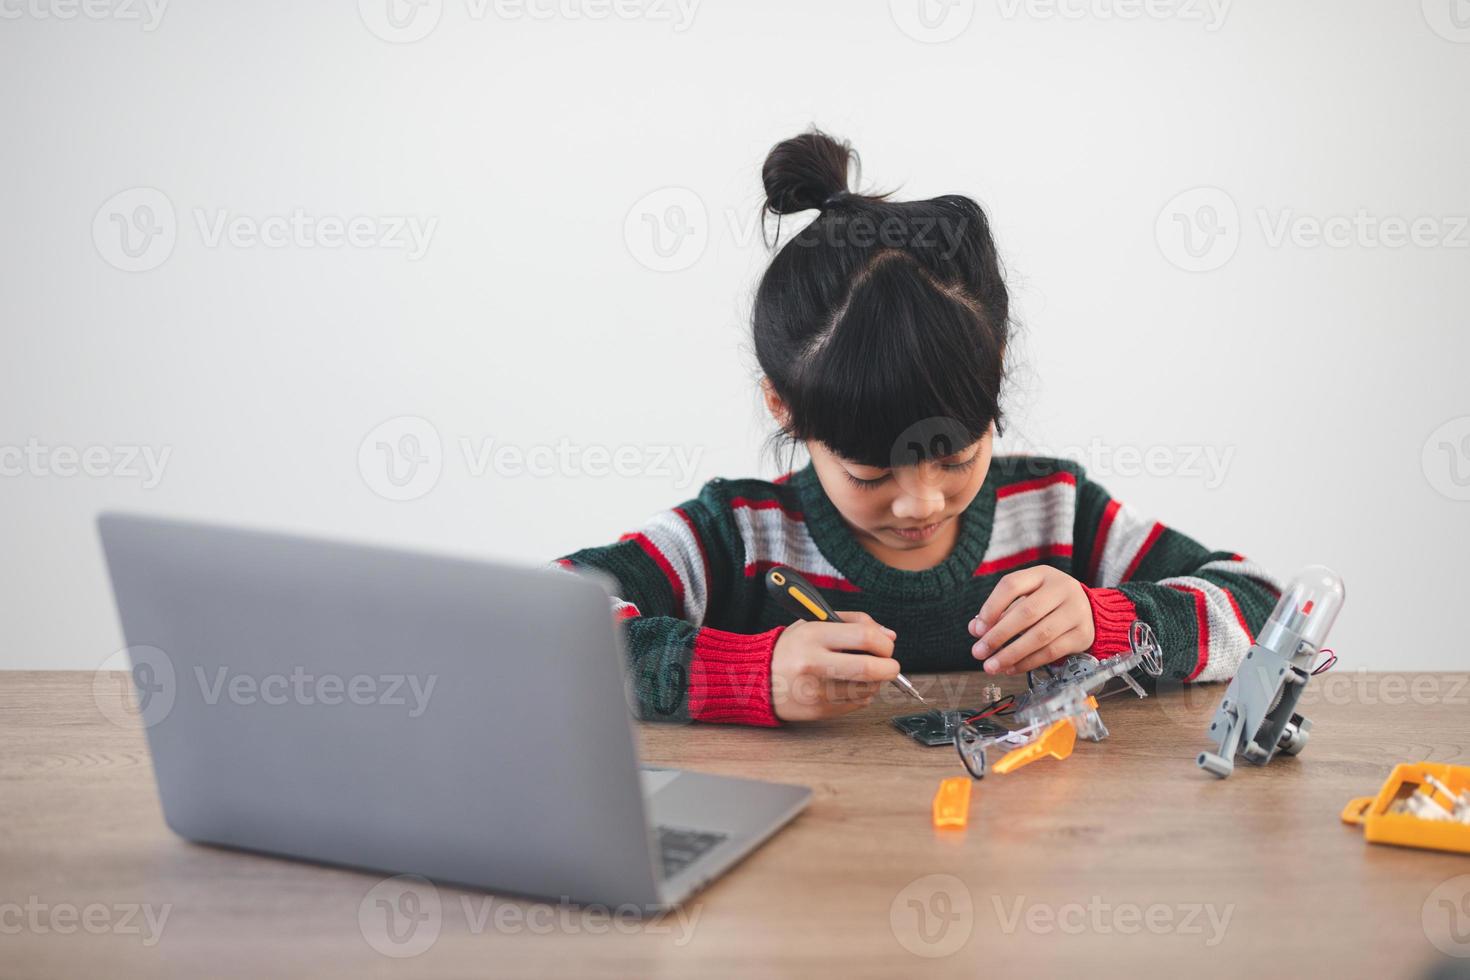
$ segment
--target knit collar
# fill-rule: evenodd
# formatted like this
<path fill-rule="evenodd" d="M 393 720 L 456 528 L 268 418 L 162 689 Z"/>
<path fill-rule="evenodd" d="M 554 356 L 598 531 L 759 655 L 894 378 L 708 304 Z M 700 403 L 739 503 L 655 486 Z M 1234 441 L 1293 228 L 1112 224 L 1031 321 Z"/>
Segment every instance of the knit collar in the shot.
<path fill-rule="evenodd" d="M 807 527 L 819 550 L 846 579 L 865 591 L 889 595 L 902 599 L 928 599 L 952 592 L 969 581 L 980 564 L 990 538 L 996 504 L 997 468 L 992 465 L 979 492 L 966 510 L 958 516 L 960 524 L 955 546 L 948 558 L 932 568 L 916 571 L 897 569 L 882 562 L 863 548 L 823 489 L 812 465 L 808 464 L 791 476 L 790 483 L 798 494 Z"/>

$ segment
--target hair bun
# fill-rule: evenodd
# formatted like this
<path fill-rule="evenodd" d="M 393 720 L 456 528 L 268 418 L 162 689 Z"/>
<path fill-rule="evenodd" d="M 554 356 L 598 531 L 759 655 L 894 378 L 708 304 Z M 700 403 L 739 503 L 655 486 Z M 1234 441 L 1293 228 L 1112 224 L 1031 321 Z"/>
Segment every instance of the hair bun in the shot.
<path fill-rule="evenodd" d="M 779 215 L 820 208 L 848 196 L 848 169 L 858 156 L 851 146 L 814 129 L 810 132 L 782 141 L 771 149 L 762 167 L 762 179 L 766 195 L 765 211 Z"/>

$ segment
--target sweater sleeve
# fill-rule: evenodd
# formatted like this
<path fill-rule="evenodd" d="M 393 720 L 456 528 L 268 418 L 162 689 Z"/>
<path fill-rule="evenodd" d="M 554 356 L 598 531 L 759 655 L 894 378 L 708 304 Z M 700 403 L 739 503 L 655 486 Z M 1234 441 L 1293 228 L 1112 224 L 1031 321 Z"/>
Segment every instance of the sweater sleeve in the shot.
<path fill-rule="evenodd" d="M 1079 476 L 1074 534 L 1074 563 L 1092 606 L 1096 637 L 1092 653 L 1101 657 L 1128 651 L 1130 623 L 1140 618 L 1153 628 L 1164 650 L 1164 677 L 1186 681 L 1217 681 L 1231 678 L 1280 594 L 1280 582 L 1260 566 L 1235 553 L 1208 549 L 1188 536 L 1139 514 L 1084 476 Z"/>
<path fill-rule="evenodd" d="M 722 622 L 735 584 L 730 569 L 743 568 L 742 542 L 719 490 L 719 481 L 713 481 L 694 499 L 660 513 L 613 544 L 580 550 L 557 561 L 564 569 L 593 569 L 614 580 L 618 590 L 612 608 L 623 630 L 635 711 L 641 719 L 673 722 L 696 721 L 771 726 L 779 724 L 772 706 L 770 678 L 772 652 L 782 628 L 752 635 L 712 628 L 710 621 Z"/>

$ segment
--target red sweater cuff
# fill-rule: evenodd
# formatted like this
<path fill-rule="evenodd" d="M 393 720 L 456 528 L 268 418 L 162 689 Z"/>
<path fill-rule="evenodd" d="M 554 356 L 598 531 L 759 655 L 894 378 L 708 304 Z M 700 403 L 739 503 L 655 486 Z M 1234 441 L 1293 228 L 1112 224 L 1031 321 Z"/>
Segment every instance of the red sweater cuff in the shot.
<path fill-rule="evenodd" d="M 1095 589 L 1084 586 L 1092 611 L 1095 633 L 1095 639 L 1090 652 L 1100 659 L 1131 651 L 1130 637 L 1132 624 L 1138 617 L 1133 602 L 1118 589 Z"/>
<path fill-rule="evenodd" d="M 751 636 L 703 627 L 696 634 L 689 679 L 689 714 L 695 721 L 765 726 L 776 726 L 780 724 L 774 712 L 771 695 L 771 662 L 775 643 L 785 627 L 778 627 L 764 633 Z"/>

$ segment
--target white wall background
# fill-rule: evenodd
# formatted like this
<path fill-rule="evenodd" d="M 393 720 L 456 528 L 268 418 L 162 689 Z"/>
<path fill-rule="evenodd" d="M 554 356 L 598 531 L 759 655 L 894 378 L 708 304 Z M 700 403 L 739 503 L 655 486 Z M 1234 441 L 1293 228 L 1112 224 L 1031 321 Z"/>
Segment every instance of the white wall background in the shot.
<path fill-rule="evenodd" d="M 1063 0 L 927 0 L 930 31 L 907 0 L 828 3 L 734 0 L 654 0 L 428 0 L 401 31 L 386 21 L 387 0 L 330 3 L 104 0 L 0 0 L 0 454 L 0 668 L 92 668 L 122 645 L 91 520 L 100 509 L 119 508 L 535 561 L 613 537 L 716 475 L 771 474 L 746 337 L 749 296 L 766 256 L 754 224 L 766 149 L 814 123 L 855 142 L 869 180 L 911 197 L 967 192 L 987 206 L 1009 268 L 1023 331 L 1010 445 L 1083 448 L 1113 492 L 1212 545 L 1241 551 L 1283 572 L 1316 560 L 1340 569 L 1350 593 L 1334 639 L 1344 667 L 1463 668 L 1470 523 L 1470 338 L 1470 131 L 1470 12 L 1464 1 L 1224 0 Z M 422 258 L 400 248 L 212 240 L 220 218 L 258 225 L 295 211 L 314 219 L 436 222 Z M 444 447 L 438 484 L 411 501 L 385 500 L 382 461 L 361 470 L 358 449 L 375 425 L 403 415 L 429 420 Z M 461 449 L 471 445 L 634 447 L 647 472 L 628 478 L 474 472 Z M 158 236 L 129 270 L 117 225 L 151 202 Z M 1224 229 L 1191 272 L 1176 217 Z M 128 446 L 170 453 L 156 487 L 121 464 Z M 652 465 L 660 445 L 698 456 L 691 486 Z M 1312 243 L 1311 222 L 1362 215 L 1342 246 Z M 667 261 L 652 252 L 649 221 L 693 229 Z M 1155 475 L 1101 453 L 1155 450 Z M 92 448 L 92 474 L 68 475 L 67 451 Z M 1228 461 L 1221 476 L 1191 463 L 1195 451 Z M 1383 246 L 1419 218 L 1418 243 Z"/>

